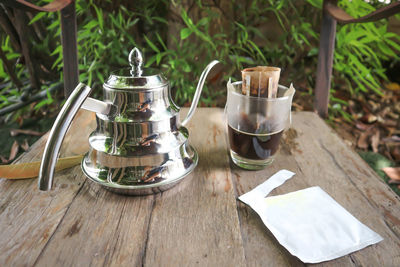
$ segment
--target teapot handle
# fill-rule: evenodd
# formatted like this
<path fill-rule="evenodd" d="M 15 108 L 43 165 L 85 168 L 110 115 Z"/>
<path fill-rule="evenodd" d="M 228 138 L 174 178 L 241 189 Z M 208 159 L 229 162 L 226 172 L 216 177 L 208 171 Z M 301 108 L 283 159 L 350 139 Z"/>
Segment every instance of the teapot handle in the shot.
<path fill-rule="evenodd" d="M 198 104 L 203 87 L 208 74 L 213 67 L 220 62 L 216 60 L 214 60 L 206 66 L 201 75 L 196 89 L 192 103 L 188 113 L 186 117 L 182 122 L 181 125 L 184 126 L 187 124 L 192 117 L 193 116 Z"/>
<path fill-rule="evenodd" d="M 91 91 L 92 89 L 84 84 L 80 82 L 71 94 L 65 103 L 56 119 L 54 124 L 50 132 L 44 151 L 43 157 L 40 168 L 39 174 L 38 185 L 40 190 L 46 191 L 51 189 L 53 181 L 54 169 L 57 159 L 59 151 L 65 135 L 73 119 L 81 106 Z"/>

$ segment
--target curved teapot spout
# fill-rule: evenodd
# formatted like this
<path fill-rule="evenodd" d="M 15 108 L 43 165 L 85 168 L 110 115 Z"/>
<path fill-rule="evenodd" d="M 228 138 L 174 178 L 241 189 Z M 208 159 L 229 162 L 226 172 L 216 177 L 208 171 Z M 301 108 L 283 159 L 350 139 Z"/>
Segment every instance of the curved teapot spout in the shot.
<path fill-rule="evenodd" d="M 213 67 L 220 62 L 216 60 L 215 60 L 210 63 L 207 66 L 203 71 L 200 77 L 194 96 L 191 106 L 188 113 L 186 117 L 182 122 L 182 126 L 185 126 L 192 117 L 193 116 L 198 104 L 203 87 L 208 74 Z"/>

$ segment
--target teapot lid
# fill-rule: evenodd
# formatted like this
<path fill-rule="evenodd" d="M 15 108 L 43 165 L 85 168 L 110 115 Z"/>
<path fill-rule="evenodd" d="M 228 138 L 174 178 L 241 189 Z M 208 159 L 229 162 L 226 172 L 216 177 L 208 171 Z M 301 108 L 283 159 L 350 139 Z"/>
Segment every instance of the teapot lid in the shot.
<path fill-rule="evenodd" d="M 149 68 L 142 69 L 143 62 L 143 58 L 142 54 L 137 47 L 134 47 L 129 54 L 129 63 L 131 68 L 122 69 L 112 72 L 110 76 L 105 83 L 104 86 L 111 89 L 118 89 L 122 90 L 131 89 L 152 89 L 161 87 L 167 85 L 168 81 L 158 70 Z"/>

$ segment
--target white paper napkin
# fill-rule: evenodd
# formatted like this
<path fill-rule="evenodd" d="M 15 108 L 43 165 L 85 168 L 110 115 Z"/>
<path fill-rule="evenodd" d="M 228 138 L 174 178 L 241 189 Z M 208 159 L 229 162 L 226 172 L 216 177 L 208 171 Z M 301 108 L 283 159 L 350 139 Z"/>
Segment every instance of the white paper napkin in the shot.
<path fill-rule="evenodd" d="M 312 187 L 305 189 L 278 196 L 266 197 L 273 189 L 281 185 L 295 174 L 287 170 L 281 170 L 275 174 L 266 181 L 251 191 L 239 197 L 240 200 L 248 205 L 258 213 L 264 223 L 276 238 L 280 244 L 286 248 L 292 255 L 296 256 L 302 261 L 306 263 L 316 263 L 335 259 L 361 249 L 367 246 L 377 243 L 383 240 L 381 236 L 374 232 L 355 218 L 319 187 Z"/>

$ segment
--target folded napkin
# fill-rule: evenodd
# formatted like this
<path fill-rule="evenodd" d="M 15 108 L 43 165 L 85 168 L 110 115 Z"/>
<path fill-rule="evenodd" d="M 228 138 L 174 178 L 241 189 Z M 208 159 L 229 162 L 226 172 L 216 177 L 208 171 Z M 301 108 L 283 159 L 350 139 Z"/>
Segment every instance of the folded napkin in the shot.
<path fill-rule="evenodd" d="M 383 240 L 381 236 L 374 232 L 355 218 L 319 187 L 312 187 L 305 189 L 278 196 L 266 197 L 273 189 L 281 185 L 295 174 L 287 170 L 281 170 L 275 174 L 266 181 L 251 191 L 239 197 L 240 200 L 248 205 L 258 213 L 264 223 L 276 238 L 280 244 L 286 248 L 290 253 L 306 263 L 316 263 L 335 259 L 379 242 Z"/>

